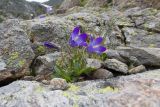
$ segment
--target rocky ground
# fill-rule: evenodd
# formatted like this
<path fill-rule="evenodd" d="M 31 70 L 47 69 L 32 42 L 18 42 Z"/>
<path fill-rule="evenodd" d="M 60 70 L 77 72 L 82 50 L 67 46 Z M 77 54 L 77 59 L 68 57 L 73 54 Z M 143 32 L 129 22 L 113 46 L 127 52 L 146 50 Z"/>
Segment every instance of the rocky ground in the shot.
<path fill-rule="evenodd" d="M 44 18 L 36 18 L 32 20 L 27 20 L 9 19 L 0 24 L 0 86 L 4 86 L 0 88 L 0 107 L 64 107 L 141 107 L 160 107 L 160 97 L 159 93 L 160 89 L 159 85 L 160 79 L 160 12 L 159 7 L 151 5 L 157 1 L 150 2 L 150 6 L 145 3 L 142 7 L 138 1 L 139 5 L 135 5 L 124 7 L 122 3 L 120 3 L 115 0 L 114 7 L 111 2 L 104 0 L 98 0 L 84 2 L 82 1 L 74 3 L 74 0 L 65 0 L 57 11 L 58 14 L 48 16 Z M 92 74 L 93 80 L 91 80 L 69 84 L 65 80 L 56 78 L 51 80 L 50 75 L 53 71 L 53 66 L 60 54 L 57 49 L 49 49 L 43 46 L 43 42 L 48 41 L 54 43 L 60 48 L 65 48 L 65 44 L 67 43 L 66 36 L 70 34 L 73 29 L 77 25 L 81 26 L 85 32 L 103 36 L 105 39 L 107 44 L 108 50 L 106 51 L 108 59 L 103 62 L 93 59 L 87 59 L 87 66 L 95 67 L 97 70 Z M 29 76 L 31 72 L 36 77 Z M 133 0 L 134 4 L 138 3 L 136 2 Z M 66 1 L 68 4 L 64 5 Z"/>

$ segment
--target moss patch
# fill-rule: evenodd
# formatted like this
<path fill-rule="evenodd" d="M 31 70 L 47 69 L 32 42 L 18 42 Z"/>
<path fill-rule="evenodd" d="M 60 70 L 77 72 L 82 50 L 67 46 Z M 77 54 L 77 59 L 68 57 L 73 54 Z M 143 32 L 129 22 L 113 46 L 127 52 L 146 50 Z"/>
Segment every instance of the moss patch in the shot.
<path fill-rule="evenodd" d="M 67 90 L 71 91 L 75 91 L 73 92 L 80 90 L 80 87 L 72 84 L 69 84 L 69 87 L 71 87 Z"/>
<path fill-rule="evenodd" d="M 115 93 L 119 91 L 118 88 L 114 88 L 109 86 L 106 87 L 98 90 L 97 89 L 98 93 L 102 93 L 115 92 Z"/>

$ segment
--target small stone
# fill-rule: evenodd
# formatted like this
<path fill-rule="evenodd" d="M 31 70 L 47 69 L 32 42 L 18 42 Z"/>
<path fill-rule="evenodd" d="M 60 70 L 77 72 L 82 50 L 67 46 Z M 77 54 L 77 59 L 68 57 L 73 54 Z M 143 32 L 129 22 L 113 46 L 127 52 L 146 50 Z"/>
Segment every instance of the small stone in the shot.
<path fill-rule="evenodd" d="M 112 70 L 123 73 L 126 73 L 124 74 L 128 73 L 128 66 L 126 64 L 119 61 L 115 59 L 109 59 L 105 61 L 104 66 L 105 67 Z"/>
<path fill-rule="evenodd" d="M 34 76 L 26 76 L 22 78 L 22 80 L 31 81 L 35 80 Z"/>
<path fill-rule="evenodd" d="M 50 82 L 46 80 L 42 80 L 42 83 L 46 85 L 49 85 L 50 83 Z"/>
<path fill-rule="evenodd" d="M 113 74 L 109 71 L 105 69 L 100 69 L 96 70 L 93 74 L 93 78 L 98 79 L 107 79 L 113 77 Z"/>
<path fill-rule="evenodd" d="M 144 65 L 139 65 L 141 66 L 138 66 L 129 70 L 129 74 L 139 73 L 142 72 L 146 71 L 146 69 Z"/>
<path fill-rule="evenodd" d="M 69 86 L 65 79 L 57 78 L 53 78 L 50 82 L 50 86 L 49 86 L 51 90 L 64 90 L 68 88 Z"/>
<path fill-rule="evenodd" d="M 88 57 L 87 62 L 87 67 L 91 67 L 92 68 L 97 69 L 101 68 L 102 64 L 102 61 L 95 59 L 89 59 Z"/>

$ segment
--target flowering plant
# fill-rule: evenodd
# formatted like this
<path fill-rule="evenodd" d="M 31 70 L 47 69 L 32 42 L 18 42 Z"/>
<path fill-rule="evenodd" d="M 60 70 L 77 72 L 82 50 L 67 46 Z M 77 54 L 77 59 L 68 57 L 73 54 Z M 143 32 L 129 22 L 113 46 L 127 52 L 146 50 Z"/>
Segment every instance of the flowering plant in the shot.
<path fill-rule="evenodd" d="M 67 80 L 68 82 L 72 82 L 77 81 L 80 77 L 81 75 L 85 74 L 85 75 L 94 70 L 92 68 L 86 66 L 87 64 L 86 59 L 90 57 L 97 56 L 103 56 L 103 53 L 107 50 L 105 49 L 107 48 L 102 45 L 103 39 L 104 38 L 100 37 L 95 38 L 92 36 L 85 33 L 81 33 L 79 25 L 78 27 L 75 27 L 70 36 L 67 49 L 68 49 L 66 53 L 62 53 L 61 58 L 59 59 L 54 67 L 54 76 L 63 78 Z M 50 43 L 46 43 L 45 41 L 44 45 L 49 48 L 51 48 L 56 47 Z"/>

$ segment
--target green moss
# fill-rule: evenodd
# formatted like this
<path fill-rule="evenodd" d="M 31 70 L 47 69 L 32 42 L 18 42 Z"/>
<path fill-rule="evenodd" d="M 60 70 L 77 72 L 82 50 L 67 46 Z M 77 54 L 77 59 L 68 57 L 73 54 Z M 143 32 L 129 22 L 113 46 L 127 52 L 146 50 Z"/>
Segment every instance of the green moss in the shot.
<path fill-rule="evenodd" d="M 155 48 L 157 46 L 154 44 L 149 44 L 149 46 L 147 47 L 151 48 Z"/>
<path fill-rule="evenodd" d="M 36 50 L 38 53 L 45 53 L 45 49 L 44 46 L 38 46 Z"/>
<path fill-rule="evenodd" d="M 82 7 L 86 5 L 84 4 L 86 4 L 88 0 L 80 0 L 80 6 L 82 6 Z"/>
<path fill-rule="evenodd" d="M 44 91 L 44 87 L 40 86 L 37 86 L 35 90 L 36 93 L 42 93 Z"/>
<path fill-rule="evenodd" d="M 22 61 L 21 59 L 18 63 L 19 68 L 20 67 L 23 67 L 25 65 L 26 61 L 24 58 Z"/>
<path fill-rule="evenodd" d="M 17 67 L 16 62 L 17 58 L 18 60 L 19 54 L 18 52 L 14 52 L 10 54 L 8 60 L 7 65 L 11 67 L 14 67 L 12 66 Z"/>
<path fill-rule="evenodd" d="M 67 90 L 72 91 L 77 91 L 81 88 L 80 87 L 72 84 L 69 84 L 69 87 L 71 87 Z"/>
<path fill-rule="evenodd" d="M 113 88 L 109 86 L 108 87 L 97 90 L 99 94 L 100 93 L 104 93 L 113 92 L 118 92 L 118 88 Z"/>
<path fill-rule="evenodd" d="M 10 55 L 10 59 L 13 60 L 17 59 L 19 57 L 19 53 L 18 52 L 14 52 Z"/>

